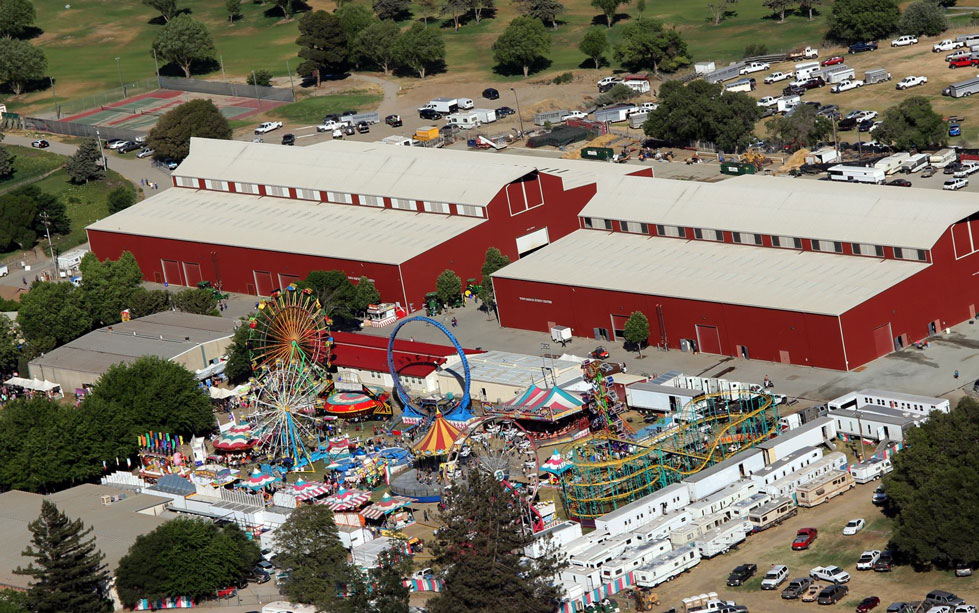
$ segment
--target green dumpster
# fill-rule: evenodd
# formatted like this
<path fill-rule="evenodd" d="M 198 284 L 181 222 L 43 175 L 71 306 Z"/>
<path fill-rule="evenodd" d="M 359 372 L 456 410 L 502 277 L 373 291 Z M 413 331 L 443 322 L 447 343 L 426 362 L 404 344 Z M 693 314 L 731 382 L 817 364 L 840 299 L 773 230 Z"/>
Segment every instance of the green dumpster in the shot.
<path fill-rule="evenodd" d="M 612 148 L 598 147 L 584 147 L 581 151 L 581 158 L 595 160 L 608 161 L 612 159 L 614 155 L 614 151 Z"/>

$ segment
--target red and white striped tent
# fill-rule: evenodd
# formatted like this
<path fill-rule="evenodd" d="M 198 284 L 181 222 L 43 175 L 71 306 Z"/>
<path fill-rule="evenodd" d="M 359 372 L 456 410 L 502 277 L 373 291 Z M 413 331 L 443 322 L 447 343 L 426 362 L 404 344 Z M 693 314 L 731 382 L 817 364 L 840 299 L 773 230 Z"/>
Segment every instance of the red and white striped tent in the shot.
<path fill-rule="evenodd" d="M 360 515 L 366 519 L 375 520 L 380 518 L 387 514 L 391 513 L 411 504 L 413 499 L 401 496 L 392 496 L 385 494 L 383 498 L 361 511 Z"/>
<path fill-rule="evenodd" d="M 371 492 L 353 489 L 344 489 L 331 496 L 316 502 L 316 504 L 324 504 L 334 511 L 343 511 L 355 509 L 360 507 L 370 500 Z"/>
<path fill-rule="evenodd" d="M 299 480 L 292 486 L 292 492 L 298 501 L 304 501 L 313 499 L 326 494 L 330 493 L 331 489 L 328 485 L 321 482 L 310 481 L 310 482 Z"/>

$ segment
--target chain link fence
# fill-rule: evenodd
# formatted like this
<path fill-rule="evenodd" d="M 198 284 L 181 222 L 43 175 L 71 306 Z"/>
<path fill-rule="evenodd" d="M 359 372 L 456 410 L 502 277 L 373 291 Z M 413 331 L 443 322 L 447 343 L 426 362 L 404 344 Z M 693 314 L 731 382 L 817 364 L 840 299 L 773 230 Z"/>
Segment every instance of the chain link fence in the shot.
<path fill-rule="evenodd" d="M 98 126 L 75 122 L 60 121 L 29 117 L 23 117 L 23 125 L 25 130 L 47 132 L 65 135 L 91 138 L 133 140 L 145 136 L 145 132 L 124 128 L 108 126 Z"/>
<path fill-rule="evenodd" d="M 59 118 L 76 114 L 124 100 L 130 97 L 145 94 L 160 88 L 156 78 L 151 78 L 128 83 L 123 87 L 119 87 L 86 97 L 57 103 L 57 107 L 52 115 Z"/>
<path fill-rule="evenodd" d="M 295 102 L 295 96 L 291 89 L 249 85 L 240 83 L 231 83 L 174 77 L 159 77 L 159 88 L 218 95 L 287 102 Z"/>

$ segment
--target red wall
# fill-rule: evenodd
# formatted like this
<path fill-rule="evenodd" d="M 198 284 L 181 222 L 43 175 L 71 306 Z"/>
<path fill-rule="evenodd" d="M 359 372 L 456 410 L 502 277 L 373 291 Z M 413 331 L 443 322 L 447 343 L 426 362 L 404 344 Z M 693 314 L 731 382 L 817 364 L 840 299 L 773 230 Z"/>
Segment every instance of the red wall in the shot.
<path fill-rule="evenodd" d="M 649 346 L 659 345 L 662 339 L 657 314 L 657 304 L 662 306 L 668 344 L 672 348 L 679 348 L 681 338 L 697 340 L 696 325 L 717 326 L 722 354 L 739 356 L 738 345 L 747 346 L 750 358 L 780 362 L 780 351 L 787 351 L 791 363 L 830 368 L 841 369 L 845 366 L 838 320 L 834 317 L 630 293 L 564 286 L 499 278 L 494 282 L 502 326 L 547 332 L 549 321 L 572 327 L 575 336 L 593 337 L 593 327 L 611 329 L 610 315 L 627 315 L 636 310 L 643 312 L 650 321 Z"/>

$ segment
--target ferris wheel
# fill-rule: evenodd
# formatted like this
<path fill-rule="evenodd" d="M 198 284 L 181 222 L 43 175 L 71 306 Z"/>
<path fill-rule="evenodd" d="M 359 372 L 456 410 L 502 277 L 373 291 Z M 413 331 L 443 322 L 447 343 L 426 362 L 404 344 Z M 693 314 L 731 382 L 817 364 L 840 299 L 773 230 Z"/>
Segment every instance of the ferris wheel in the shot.
<path fill-rule="evenodd" d="M 540 467 L 537 448 L 533 438 L 516 421 L 503 417 L 490 417 L 475 423 L 466 430 L 460 443 L 455 446 L 453 454 L 449 459 L 450 464 L 454 462 L 457 468 L 469 468 L 483 472 L 499 481 L 508 483 L 526 499 L 532 500 L 537 493 L 540 485 L 539 479 Z"/>
<path fill-rule="evenodd" d="M 251 396 L 254 412 L 246 418 L 251 423 L 253 432 L 257 440 L 256 448 L 274 461 L 288 461 L 295 469 L 312 463 L 310 449 L 319 447 L 318 425 L 320 421 L 315 412 L 317 398 L 327 384 L 320 367 L 294 360 L 286 362 L 279 360 L 275 364 L 261 366 L 252 384 Z"/>
<path fill-rule="evenodd" d="M 248 345 L 253 370 L 257 370 L 261 365 L 282 362 L 298 361 L 310 364 L 324 364 L 328 362 L 332 340 L 330 336 L 329 327 L 332 321 L 326 317 L 318 300 L 310 289 L 300 289 L 293 284 L 282 290 L 274 290 L 268 298 L 259 302 L 257 314 L 249 320 L 250 331 Z"/>

